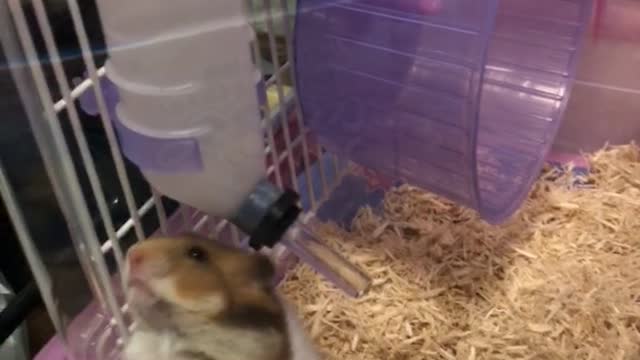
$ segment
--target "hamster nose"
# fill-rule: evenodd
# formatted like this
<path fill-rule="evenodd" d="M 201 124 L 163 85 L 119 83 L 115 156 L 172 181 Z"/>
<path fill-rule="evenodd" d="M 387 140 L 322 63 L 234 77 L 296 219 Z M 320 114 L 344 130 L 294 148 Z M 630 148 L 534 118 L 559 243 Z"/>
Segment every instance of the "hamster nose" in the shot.
<path fill-rule="evenodd" d="M 127 265 L 129 274 L 135 278 L 142 279 L 147 279 L 164 276 L 168 270 L 168 265 L 165 259 L 162 255 L 141 247 L 136 247 L 130 249 L 127 255 Z"/>
<path fill-rule="evenodd" d="M 144 261 L 144 254 L 141 252 L 134 252 L 136 251 L 129 253 L 128 260 L 131 271 L 137 271 L 143 263 Z"/>

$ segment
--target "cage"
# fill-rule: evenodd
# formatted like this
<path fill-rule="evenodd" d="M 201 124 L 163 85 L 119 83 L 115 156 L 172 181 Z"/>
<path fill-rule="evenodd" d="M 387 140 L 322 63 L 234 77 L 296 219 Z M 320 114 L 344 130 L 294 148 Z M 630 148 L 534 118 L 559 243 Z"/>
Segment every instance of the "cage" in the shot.
<path fill-rule="evenodd" d="M 245 246 L 249 239 L 230 222 L 168 199 L 147 184 L 138 167 L 122 155 L 123 134 L 109 119 L 114 93 L 111 80 L 105 78 L 105 39 L 95 2 L 57 1 L 11 1 L 0 4 L 3 52 L 3 92 L 9 101 L 3 103 L 10 120 L 3 129 L 2 192 L 7 211 L 3 214 L 3 231 L 13 236 L 3 249 L 5 269 L 25 269 L 20 273 L 11 272 L 9 282 L 19 289 L 36 283 L 58 335 L 49 341 L 35 358 L 43 359 L 100 359 L 117 358 L 123 341 L 129 332 L 131 324 L 118 277 L 126 247 L 134 242 L 156 234 L 194 231 L 237 246 Z M 253 24 L 255 40 L 241 45 L 249 60 L 253 53 L 256 70 L 256 91 L 261 107 L 250 110 L 256 119 L 256 128 L 264 127 L 264 166 L 268 179 L 279 187 L 295 189 L 299 194 L 306 221 L 330 193 L 346 169 L 346 162 L 323 151 L 302 122 L 291 86 L 287 42 L 290 32 L 286 14 L 292 14 L 291 2 L 247 2 L 249 12 L 260 13 Z M 292 261 L 292 256 L 279 245 L 269 252 L 284 271 Z M 22 303 L 10 308 L 14 321 L 28 310 L 28 305 Z M 20 257 L 19 244 L 23 246 L 25 258 Z M 26 264 L 31 268 L 32 276 L 26 270 Z M 28 169 L 20 166 L 29 161 Z"/>
<path fill-rule="evenodd" d="M 24 249 L 26 259 L 7 259 L 18 264 L 28 263 L 58 335 L 46 344 L 36 358 L 42 360 L 69 358 L 82 359 L 116 359 L 130 329 L 130 321 L 120 288 L 118 274 L 124 252 L 129 245 L 154 234 L 188 230 L 214 235 L 220 240 L 245 245 L 247 238 L 230 222 L 170 199 L 148 185 L 137 167 L 126 158 L 108 114 L 114 101 L 113 85 L 106 77 L 104 42 L 101 19 L 92 1 L 9 0 L 0 4 L 0 35 L 6 64 L 2 92 L 9 94 L 6 112 L 21 112 L 3 125 L 3 134 L 8 134 L 1 152 L 0 187 L 6 208 L 7 233 L 15 229 L 15 237 Z M 349 161 L 323 149 L 306 123 L 293 85 L 295 81 L 292 44 L 295 2 L 284 0 L 254 0 L 246 6 L 261 14 L 253 24 L 255 39 L 247 48 L 247 56 L 253 53 L 259 77 L 256 88 L 260 104 L 259 119 L 265 130 L 266 169 L 269 179 L 280 187 L 291 187 L 301 195 L 302 206 L 308 215 L 318 214 L 352 166 Z M 273 255 L 285 271 L 296 259 L 282 247 L 276 247 Z M 19 287 L 32 281 L 28 273 L 9 280 Z M 2 253 L 19 253 L 17 246 Z"/>

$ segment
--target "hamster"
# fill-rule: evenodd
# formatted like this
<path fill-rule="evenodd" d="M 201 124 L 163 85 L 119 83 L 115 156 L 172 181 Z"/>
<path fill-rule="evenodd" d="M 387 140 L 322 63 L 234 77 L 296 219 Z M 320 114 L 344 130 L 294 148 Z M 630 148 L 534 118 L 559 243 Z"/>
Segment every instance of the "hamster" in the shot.
<path fill-rule="evenodd" d="M 293 312 L 278 295 L 274 286 L 275 268 L 270 259 L 263 255 L 247 253 L 239 249 L 231 248 L 195 235 L 188 234 L 176 237 L 154 238 L 136 244 L 128 250 L 125 273 L 128 303 L 137 326 L 126 343 L 123 353 L 123 360 L 318 360 L 319 356 L 305 335 Z"/>

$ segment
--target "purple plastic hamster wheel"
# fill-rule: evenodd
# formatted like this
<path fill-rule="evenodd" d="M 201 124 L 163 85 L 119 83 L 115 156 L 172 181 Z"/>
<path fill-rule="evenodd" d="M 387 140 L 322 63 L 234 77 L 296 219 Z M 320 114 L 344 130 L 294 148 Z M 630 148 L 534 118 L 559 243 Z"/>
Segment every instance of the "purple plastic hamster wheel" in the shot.
<path fill-rule="evenodd" d="M 484 219 L 495 224 L 509 217 L 520 206 L 540 170 L 560 124 L 572 85 L 580 44 L 593 6 L 590 0 L 299 0 L 295 33 L 295 66 L 298 95 L 305 118 L 327 149 L 368 167 L 419 186 L 479 211 Z"/>

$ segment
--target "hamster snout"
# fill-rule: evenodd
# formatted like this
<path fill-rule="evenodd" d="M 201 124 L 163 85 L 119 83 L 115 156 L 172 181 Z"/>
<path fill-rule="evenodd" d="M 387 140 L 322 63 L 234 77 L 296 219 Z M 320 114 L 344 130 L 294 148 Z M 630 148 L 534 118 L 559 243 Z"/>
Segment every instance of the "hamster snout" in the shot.
<path fill-rule="evenodd" d="M 129 280 L 147 280 L 156 277 L 160 277 L 167 274 L 170 268 L 167 260 L 160 250 L 149 246 L 147 242 L 142 242 L 130 248 L 127 254 L 127 275 L 129 276 Z"/>
<path fill-rule="evenodd" d="M 265 257 L 224 246 L 208 239 L 192 236 L 177 236 L 179 237 L 155 238 L 140 242 L 131 247 L 127 253 L 126 276 L 129 293 L 134 299 L 137 294 L 148 298 L 150 294 L 158 300 L 171 306 L 176 310 L 198 312 L 208 316 L 217 316 L 223 312 L 238 311 L 242 308 L 248 308 L 251 302 L 261 308 L 271 307 L 275 311 L 278 307 L 277 302 L 273 301 L 271 282 L 275 271 L 272 263 Z"/>
<path fill-rule="evenodd" d="M 135 270 L 140 266 L 141 266 L 144 259 L 144 255 L 140 252 L 131 251 L 129 254 L 128 259 L 129 265 L 131 269 Z"/>

